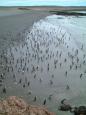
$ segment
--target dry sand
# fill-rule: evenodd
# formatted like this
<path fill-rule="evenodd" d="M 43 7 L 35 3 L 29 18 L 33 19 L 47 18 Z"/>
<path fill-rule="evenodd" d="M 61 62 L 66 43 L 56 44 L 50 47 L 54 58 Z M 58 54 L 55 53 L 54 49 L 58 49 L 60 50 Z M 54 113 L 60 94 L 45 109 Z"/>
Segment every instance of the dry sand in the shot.
<path fill-rule="evenodd" d="M 34 7 L 26 7 L 27 9 L 36 10 L 48 11 L 52 10 L 61 11 L 66 11 L 70 10 L 71 12 L 71 10 L 78 11 L 84 10 L 85 11 L 86 10 L 86 6 L 83 7 L 79 6 L 75 7 L 77 6 L 67 6 L 69 7 L 65 6 L 67 7 L 63 6 L 65 7 L 61 6 L 36 6 Z"/>

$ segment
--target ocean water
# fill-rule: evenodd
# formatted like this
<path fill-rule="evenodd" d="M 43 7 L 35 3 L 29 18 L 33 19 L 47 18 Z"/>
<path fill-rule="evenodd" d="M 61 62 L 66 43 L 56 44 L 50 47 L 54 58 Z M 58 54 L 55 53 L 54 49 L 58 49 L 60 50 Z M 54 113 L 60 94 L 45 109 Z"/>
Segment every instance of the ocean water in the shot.
<path fill-rule="evenodd" d="M 4 58 L 1 58 L 1 66 L 3 67 L 2 71 L 6 74 L 4 76 L 5 78 L 3 84 L 0 88 L 0 97 L 6 97 L 4 96 L 14 95 L 21 96 L 31 104 L 35 104 L 37 105 L 44 106 L 44 100 L 46 100 L 46 102 L 45 107 L 46 107 L 50 110 L 55 112 L 59 115 L 72 115 L 68 112 L 64 112 L 58 111 L 58 108 L 60 104 L 60 101 L 65 98 L 67 99 L 67 103 L 71 104 L 73 106 L 86 105 L 86 52 L 86 17 L 64 16 L 51 15 L 37 22 L 35 22 L 31 28 L 26 30 L 25 33 L 25 42 L 24 42 L 18 46 L 14 45 L 14 44 L 9 48 L 8 48 L 6 52 L 2 52 L 2 54 Z M 7 91 L 6 95 L 2 91 L 3 87 L 6 87 Z M 35 98 L 36 95 L 36 100 Z"/>

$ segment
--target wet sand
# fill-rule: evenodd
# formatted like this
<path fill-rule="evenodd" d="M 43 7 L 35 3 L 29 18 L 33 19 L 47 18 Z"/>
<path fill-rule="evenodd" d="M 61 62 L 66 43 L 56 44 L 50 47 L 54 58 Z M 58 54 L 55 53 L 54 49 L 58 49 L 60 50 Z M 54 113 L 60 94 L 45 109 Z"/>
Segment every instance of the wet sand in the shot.
<path fill-rule="evenodd" d="M 52 15 L 47 12 L 41 11 L 26 11 L 26 9 L 23 13 L 19 14 L 19 12 L 14 15 L 12 14 L 9 16 L 1 16 L 0 19 L 0 24 L 3 26 L 0 26 L 0 37 L 0 41 L 1 46 L 0 44 L 1 49 L 0 58 L 0 97 L 3 98 L 12 95 L 21 96 L 29 102 L 29 103 L 44 106 L 57 113 L 58 111 L 58 106 L 63 98 L 67 98 L 71 104 L 75 104 L 77 105 L 81 103 L 84 104 L 85 100 L 86 100 L 84 95 L 85 89 L 85 75 L 86 71 L 85 66 L 86 53 L 85 52 L 86 46 L 82 40 L 86 40 L 84 38 L 85 33 L 85 29 L 79 29 L 79 33 L 78 30 L 78 26 L 74 27 L 74 23 L 78 24 L 78 18 L 74 18 L 71 21 L 69 17 L 59 17 L 53 16 L 46 18 L 43 17 L 45 17 L 49 15 Z M 70 113 L 66 113 L 64 112 L 64 115 L 70 115 Z M 63 113 L 60 112 L 57 114 L 62 115 Z M 74 30 L 77 30 L 75 36 Z M 39 20 L 43 18 L 45 20 Z M 54 24 L 55 21 L 57 25 Z M 84 30 L 83 32 L 80 30 Z M 80 37 L 80 39 L 76 38 Z M 32 27 L 33 22 L 34 24 Z M 61 19 L 61 24 L 60 22 Z"/>
<path fill-rule="evenodd" d="M 23 31 L 27 28 L 31 27 L 33 24 L 35 22 L 45 17 L 46 16 L 50 15 L 50 14 L 49 12 L 37 11 L 32 10 L 30 11 L 24 11 L 20 10 L 17 8 L 0 8 L 0 51 L 2 46 L 4 49 L 5 45 L 7 47 L 11 41 L 11 40 L 14 41 L 21 41 L 20 37 L 19 40 L 17 36 L 17 35 Z"/>

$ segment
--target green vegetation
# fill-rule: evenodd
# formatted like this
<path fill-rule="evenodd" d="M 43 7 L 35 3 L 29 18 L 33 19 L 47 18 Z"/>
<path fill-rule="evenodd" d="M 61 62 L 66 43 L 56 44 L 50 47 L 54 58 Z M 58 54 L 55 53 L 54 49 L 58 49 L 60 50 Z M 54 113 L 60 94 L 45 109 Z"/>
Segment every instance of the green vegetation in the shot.
<path fill-rule="evenodd" d="M 27 8 L 26 8 L 21 7 L 17 9 L 21 10 L 29 10 L 31 9 Z"/>
<path fill-rule="evenodd" d="M 77 12 L 69 11 L 48 11 L 51 13 L 58 15 L 62 15 L 75 16 L 86 16 L 86 13 L 84 13 L 80 12 L 80 13 L 76 11 Z"/>

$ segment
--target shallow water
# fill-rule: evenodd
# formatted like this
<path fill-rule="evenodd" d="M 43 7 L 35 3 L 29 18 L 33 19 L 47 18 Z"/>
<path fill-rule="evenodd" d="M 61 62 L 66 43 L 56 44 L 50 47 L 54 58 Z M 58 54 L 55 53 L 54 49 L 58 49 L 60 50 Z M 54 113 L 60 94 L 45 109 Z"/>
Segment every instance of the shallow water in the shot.
<path fill-rule="evenodd" d="M 70 17 L 51 15 L 53 16 L 49 16 L 44 19 L 39 21 L 33 25 L 31 29 L 26 30 L 25 37 L 25 42 L 24 42 L 18 46 L 14 44 L 6 50 L 2 52 L 1 62 L 0 60 L 1 65 L 0 74 L 2 70 L 4 74 L 5 73 L 3 82 L 1 87 L 0 88 L 0 97 L 3 97 L 11 95 L 23 96 L 23 98 L 27 100 L 29 103 L 34 104 L 43 105 L 45 99 L 47 100 L 45 106 L 49 109 L 59 114 L 60 115 L 70 115 L 70 113 L 67 113 L 58 111 L 58 107 L 60 103 L 61 100 L 65 98 L 67 99 L 69 104 L 74 105 L 85 105 L 86 97 L 85 98 L 86 90 L 86 50 L 85 52 L 86 46 L 86 17 Z M 6 87 L 7 91 L 5 95 L 2 91 L 3 87 Z M 34 100 L 35 95 L 36 96 L 36 100 Z M 81 73 L 83 75 L 80 77 Z"/>

